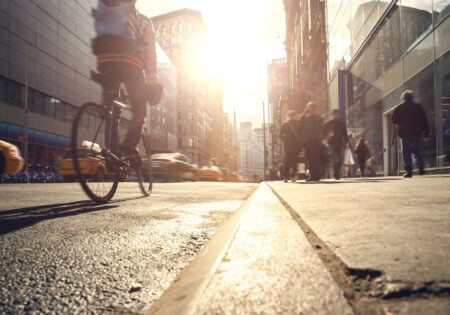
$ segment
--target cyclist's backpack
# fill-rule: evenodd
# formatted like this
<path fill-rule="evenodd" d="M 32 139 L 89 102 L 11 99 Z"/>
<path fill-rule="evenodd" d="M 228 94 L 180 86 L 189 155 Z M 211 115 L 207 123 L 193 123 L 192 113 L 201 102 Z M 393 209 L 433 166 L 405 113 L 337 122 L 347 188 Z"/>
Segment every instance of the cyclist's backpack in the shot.
<path fill-rule="evenodd" d="M 97 37 L 94 41 L 94 53 L 97 54 L 113 49 L 111 50 L 131 51 L 135 49 L 138 44 L 138 15 L 135 6 L 137 0 L 99 0 L 97 9 L 95 12 L 95 28 L 97 33 Z"/>

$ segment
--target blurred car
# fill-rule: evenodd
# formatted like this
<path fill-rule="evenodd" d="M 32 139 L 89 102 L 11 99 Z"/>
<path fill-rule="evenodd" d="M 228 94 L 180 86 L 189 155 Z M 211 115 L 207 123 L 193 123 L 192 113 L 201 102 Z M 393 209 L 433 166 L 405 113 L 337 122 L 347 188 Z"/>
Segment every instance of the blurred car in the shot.
<path fill-rule="evenodd" d="M 220 169 L 216 166 L 203 166 L 198 172 L 198 178 L 199 180 L 212 181 L 222 181 L 223 179 L 223 175 Z"/>
<path fill-rule="evenodd" d="M 197 174 L 198 170 L 197 166 L 192 164 L 186 156 L 180 153 L 161 153 L 159 154 L 153 154 L 151 157 L 151 165 L 152 177 L 156 179 L 168 180 L 175 181 L 181 181 L 186 180 L 197 181 Z"/>
<path fill-rule="evenodd" d="M 19 172 L 22 168 L 24 163 L 23 159 L 20 155 L 19 149 L 15 146 L 9 143 L 4 141 L 0 141 L 0 174 L 6 173 L 9 174 L 14 174 Z"/>
<path fill-rule="evenodd" d="M 233 173 L 229 175 L 229 181 L 232 182 L 245 182 L 245 179 L 243 177 L 236 173 Z"/>
<path fill-rule="evenodd" d="M 78 148 L 77 153 L 80 160 L 81 158 L 80 165 L 81 171 L 83 175 L 87 175 L 94 176 L 97 178 L 104 178 L 106 174 L 106 176 L 113 176 L 114 174 L 107 171 L 106 163 L 103 157 L 97 156 L 91 152 L 100 152 L 100 148 L 98 144 L 94 144 L 83 141 L 82 145 Z M 63 153 L 60 162 L 60 166 L 58 172 L 63 177 L 65 181 L 71 181 L 75 179 L 76 175 L 75 170 L 72 163 L 73 157 L 72 153 L 72 149 L 66 149 Z"/>

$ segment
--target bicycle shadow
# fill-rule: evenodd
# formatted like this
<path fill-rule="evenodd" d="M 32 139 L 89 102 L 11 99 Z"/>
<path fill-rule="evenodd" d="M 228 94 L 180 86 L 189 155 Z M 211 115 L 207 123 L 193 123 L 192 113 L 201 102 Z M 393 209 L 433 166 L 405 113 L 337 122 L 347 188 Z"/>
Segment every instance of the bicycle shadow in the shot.
<path fill-rule="evenodd" d="M 80 201 L 42 205 L 15 209 L 2 211 L 0 209 L 0 236 L 35 224 L 42 221 L 60 218 L 101 211 L 119 207 L 118 203 L 131 200 L 144 198 L 142 197 L 134 197 L 130 198 L 122 198 L 106 204 L 97 204 L 91 201 Z"/>

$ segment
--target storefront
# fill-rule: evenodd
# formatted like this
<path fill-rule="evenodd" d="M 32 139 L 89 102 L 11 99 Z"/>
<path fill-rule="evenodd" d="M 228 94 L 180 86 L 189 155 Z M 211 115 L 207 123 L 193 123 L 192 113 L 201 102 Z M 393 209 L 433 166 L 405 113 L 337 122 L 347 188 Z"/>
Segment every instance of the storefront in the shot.
<path fill-rule="evenodd" d="M 407 90 L 413 90 L 416 101 L 422 104 L 426 113 L 430 129 L 430 137 L 423 145 L 426 168 L 432 168 L 449 166 L 450 148 L 449 113 L 450 99 L 450 36 L 450 21 L 448 17 L 450 10 L 449 3 L 435 0 L 413 1 L 407 0 L 386 2 L 385 1 L 342 1 L 340 8 L 334 3 L 329 3 L 329 86 L 330 100 L 335 100 L 329 107 L 334 108 L 345 108 L 348 127 L 364 131 L 360 134 L 369 141 L 369 146 L 377 166 L 376 172 L 387 175 L 398 175 L 403 169 L 401 158 L 402 147 L 395 134 L 390 118 L 393 110 L 400 102 L 401 93 Z M 337 45 L 339 39 L 348 48 L 338 51 L 333 45 Z"/>

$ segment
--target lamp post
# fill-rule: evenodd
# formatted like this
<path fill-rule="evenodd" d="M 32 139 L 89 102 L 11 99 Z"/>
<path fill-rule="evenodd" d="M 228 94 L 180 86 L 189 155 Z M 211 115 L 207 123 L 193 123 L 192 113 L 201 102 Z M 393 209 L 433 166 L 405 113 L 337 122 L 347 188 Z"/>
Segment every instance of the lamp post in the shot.
<path fill-rule="evenodd" d="M 264 150 L 263 155 L 264 171 L 263 180 L 266 181 L 266 167 L 267 169 L 266 160 L 266 140 L 265 123 L 265 106 L 264 102 L 262 102 L 263 114 L 263 136 Z"/>

